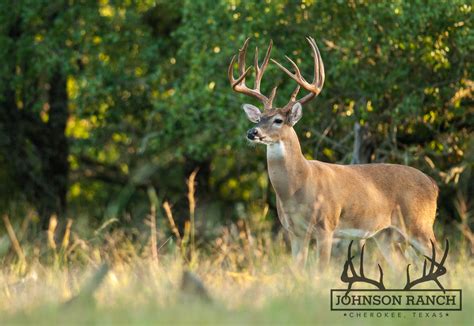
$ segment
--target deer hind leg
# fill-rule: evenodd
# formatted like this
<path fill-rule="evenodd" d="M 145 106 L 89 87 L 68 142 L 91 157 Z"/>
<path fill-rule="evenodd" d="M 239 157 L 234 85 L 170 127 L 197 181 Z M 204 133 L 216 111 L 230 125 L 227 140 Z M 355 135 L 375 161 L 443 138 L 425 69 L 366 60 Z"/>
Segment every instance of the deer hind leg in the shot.
<path fill-rule="evenodd" d="M 433 242 L 436 250 L 439 251 L 433 230 L 433 226 L 436 214 L 436 201 L 417 201 L 397 208 L 397 213 L 392 215 L 392 224 L 401 226 L 404 233 L 408 235 L 408 241 L 410 244 L 419 254 L 431 256 L 432 246 L 431 242 Z"/>
<path fill-rule="evenodd" d="M 394 227 L 388 227 L 379 231 L 374 235 L 371 238 L 376 244 L 380 251 L 380 252 L 392 269 L 397 270 L 402 266 L 403 266 L 407 259 L 404 254 L 403 245 L 404 242 L 407 243 L 407 238 L 398 228 Z"/>
<path fill-rule="evenodd" d="M 429 230 L 424 230 L 416 232 L 413 236 L 413 240 L 411 242 L 414 248 L 420 253 L 424 255 L 431 256 L 432 252 L 432 245 L 438 254 L 442 252 L 441 251 L 436 240 L 434 233 L 432 229 L 427 229 Z"/>

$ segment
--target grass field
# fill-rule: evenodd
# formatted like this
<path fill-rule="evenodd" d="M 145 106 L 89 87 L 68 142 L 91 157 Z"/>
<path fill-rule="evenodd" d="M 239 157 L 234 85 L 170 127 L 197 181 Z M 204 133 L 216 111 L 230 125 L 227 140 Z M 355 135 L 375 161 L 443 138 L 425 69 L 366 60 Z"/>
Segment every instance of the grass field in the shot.
<path fill-rule="evenodd" d="M 347 288 L 339 279 L 345 258 L 345 249 L 336 244 L 332 266 L 322 275 L 316 271 L 314 257 L 303 271 L 293 264 L 282 234 L 273 235 L 267 227 L 253 231 L 245 221 L 222 228 L 220 235 L 213 240 L 193 246 L 189 226 L 183 237 L 173 241 L 160 232 L 126 232 L 119 228 L 107 230 L 108 226 L 89 232 L 89 238 L 85 241 L 71 224 L 60 241 L 55 238 L 55 223 L 45 237 L 29 242 L 18 240 L 18 247 L 5 246 L 6 236 L 1 239 L 3 255 L 0 273 L 0 324 L 71 324 L 76 323 L 99 324 L 154 324 L 158 323 L 241 324 L 386 324 L 472 324 L 474 304 L 472 279 L 474 263 L 470 255 L 467 240 L 457 233 L 457 239 L 451 238 L 452 248 L 446 265 L 448 272 L 439 279 L 446 288 L 461 288 L 463 292 L 463 311 L 441 317 L 415 317 L 410 313 L 403 313 L 401 317 L 392 318 L 380 317 L 353 318 L 329 310 L 329 292 L 331 288 Z M 384 265 L 386 284 L 394 288 L 402 286 L 405 279 L 404 270 L 395 271 Z M 367 255 L 365 266 L 368 274 L 376 276 L 375 263 L 379 258 L 374 250 Z M 192 271 L 201 281 L 182 286 L 182 277 L 184 270 Z M 155 218 L 144 224 L 156 230 Z M 207 294 L 194 288 L 204 285 Z M 15 237 L 21 238 L 21 230 L 16 230 Z M 425 285 L 436 288 L 435 283 Z"/>

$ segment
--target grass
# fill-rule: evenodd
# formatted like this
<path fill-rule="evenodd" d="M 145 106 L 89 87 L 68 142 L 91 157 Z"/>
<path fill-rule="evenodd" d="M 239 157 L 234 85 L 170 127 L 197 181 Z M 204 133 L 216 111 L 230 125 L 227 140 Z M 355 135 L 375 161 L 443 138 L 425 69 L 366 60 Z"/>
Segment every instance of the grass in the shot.
<path fill-rule="evenodd" d="M 156 234 L 159 252 L 153 253 L 151 232 L 133 241 L 131 235 L 119 229 L 104 233 L 99 241 L 95 238 L 82 241 L 72 229 L 70 244 L 65 247 L 50 242 L 55 240 L 48 236 L 33 243 L 23 244 L 24 258 L 18 257 L 13 249 L 3 257 L 0 272 L 0 324 L 115 324 L 119 323 L 146 324 L 196 323 L 203 324 L 251 323 L 306 324 L 367 324 L 392 323 L 396 324 L 433 323 L 470 324 L 474 307 L 472 280 L 474 263 L 467 253 L 467 247 L 460 238 L 453 247 L 447 266 L 449 272 L 440 279 L 445 287 L 464 289 L 464 311 L 452 313 L 448 318 L 414 318 L 409 312 L 402 318 L 345 318 L 341 312 L 331 312 L 329 308 L 329 288 L 346 288 L 339 279 L 345 254 L 336 248 L 333 266 L 322 276 L 315 269 L 314 259 L 305 270 L 297 269 L 292 262 L 283 237 L 264 230 L 257 236 L 249 232 L 244 221 L 223 229 L 220 236 L 206 245 L 201 244 L 191 253 L 191 247 L 183 248 L 170 240 L 162 245 L 166 238 L 164 234 Z M 181 289 L 181 278 L 184 269 L 190 270 L 200 277 L 212 299 L 210 304 L 196 296 Z M 404 271 L 391 271 L 385 266 L 387 282 L 399 287 Z M 111 266 L 103 281 L 96 284 L 90 281 L 104 262 Z M 92 295 L 66 303 L 90 286 Z M 367 272 L 375 277 L 374 261 L 369 259 L 366 263 Z"/>
<path fill-rule="evenodd" d="M 7 215 L 2 218 L 8 232 L 0 238 L 0 325 L 15 324 L 193 324 L 369 324 L 432 324 L 471 325 L 474 308 L 472 244 L 467 212 L 463 228 L 445 229 L 438 233 L 438 240 L 448 233 L 451 247 L 447 263 L 447 274 L 439 279 L 446 288 L 459 288 L 463 290 L 463 311 L 440 317 L 402 313 L 401 317 L 349 317 L 340 312 L 331 312 L 329 306 L 330 288 L 346 288 L 340 278 L 346 255 L 348 240 L 334 245 L 332 265 L 322 274 L 315 269 L 314 249 L 310 254 L 311 259 L 305 269 L 298 268 L 291 259 L 287 243 L 282 232 L 274 234 L 270 226 L 257 217 L 238 221 L 225 227 L 212 228 L 213 236 L 208 236 L 201 230 L 195 230 L 194 211 L 194 188 L 189 186 L 190 218 L 182 233 L 175 226 L 171 205 L 163 202 L 164 216 L 156 216 L 159 202 L 153 189 L 149 189 L 151 208 L 149 217 L 141 227 L 129 228 L 120 227 L 115 219 L 110 219 L 93 231 L 87 224 L 87 219 L 70 220 L 59 223 L 53 216 L 48 231 L 38 237 L 28 239 L 28 220 L 17 226 L 12 225 Z M 364 266 L 367 274 L 375 278 L 378 274 L 377 263 L 382 263 L 385 285 L 389 288 L 400 288 L 404 286 L 406 262 L 400 263 L 398 271 L 391 269 L 373 246 L 368 243 Z M 183 271 L 190 271 L 200 279 L 190 287 L 182 284 Z M 414 278 L 420 271 L 422 259 L 412 267 L 411 274 Z M 202 284 L 211 299 L 207 302 L 199 288 Z M 436 288 L 436 284 L 432 282 L 419 287 Z M 356 269 L 360 260 L 356 253 Z"/>

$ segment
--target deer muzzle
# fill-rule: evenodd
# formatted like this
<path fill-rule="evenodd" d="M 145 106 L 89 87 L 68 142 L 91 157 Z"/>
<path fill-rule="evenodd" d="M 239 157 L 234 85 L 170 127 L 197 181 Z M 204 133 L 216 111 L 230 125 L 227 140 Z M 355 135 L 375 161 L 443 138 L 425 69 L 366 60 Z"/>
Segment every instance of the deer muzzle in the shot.
<path fill-rule="evenodd" d="M 253 128 L 249 130 L 248 130 L 247 134 L 247 138 L 250 140 L 255 140 L 258 136 L 259 132 L 257 128 Z"/>

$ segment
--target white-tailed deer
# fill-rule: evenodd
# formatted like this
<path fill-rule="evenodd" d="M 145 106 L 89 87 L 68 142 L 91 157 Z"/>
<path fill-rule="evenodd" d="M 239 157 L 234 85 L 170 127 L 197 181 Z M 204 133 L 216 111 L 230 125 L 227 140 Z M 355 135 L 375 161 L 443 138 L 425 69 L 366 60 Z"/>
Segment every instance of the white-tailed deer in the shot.
<path fill-rule="evenodd" d="M 228 75 L 232 88 L 237 92 L 257 98 L 263 105 L 263 112 L 251 104 L 244 104 L 243 108 L 249 120 L 257 125 L 247 132 L 247 138 L 253 142 L 265 144 L 267 148 L 268 174 L 276 194 L 278 216 L 283 226 L 289 233 L 291 243 L 292 255 L 305 264 L 309 239 L 314 236 L 316 240 L 320 267 L 324 267 L 329 262 L 333 236 L 344 230 L 359 230 L 363 239 L 387 228 L 405 228 L 408 237 L 421 245 L 425 252 L 429 252 L 430 240 L 436 241 L 433 231 L 437 201 L 438 187 L 432 179 L 415 168 L 393 164 L 374 164 L 346 165 L 332 164 L 314 160 L 307 160 L 303 155 L 297 135 L 293 127 L 302 118 L 302 105 L 314 98 L 321 92 L 325 77 L 323 62 L 314 39 L 307 37 L 314 56 L 314 78 L 312 84 L 306 81 L 294 61 L 287 57 L 294 70 L 294 74 L 273 59 L 274 63 L 298 84 L 289 101 L 285 106 L 278 108 L 273 106 L 276 90 L 276 86 L 268 97 L 260 93 L 260 84 L 264 73 L 269 63 L 272 46 L 271 41 L 261 67 L 258 62 L 258 50 L 256 50 L 254 63 L 255 75 L 255 85 L 253 89 L 246 86 L 245 80 L 251 68 L 246 69 L 245 59 L 249 39 L 246 40 L 238 55 L 239 78 L 234 78 L 235 55 L 228 68 Z M 308 91 L 307 95 L 297 99 L 300 87 Z"/>

